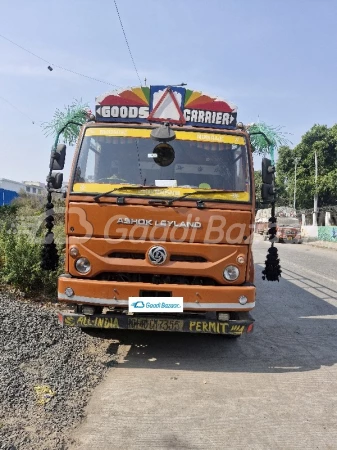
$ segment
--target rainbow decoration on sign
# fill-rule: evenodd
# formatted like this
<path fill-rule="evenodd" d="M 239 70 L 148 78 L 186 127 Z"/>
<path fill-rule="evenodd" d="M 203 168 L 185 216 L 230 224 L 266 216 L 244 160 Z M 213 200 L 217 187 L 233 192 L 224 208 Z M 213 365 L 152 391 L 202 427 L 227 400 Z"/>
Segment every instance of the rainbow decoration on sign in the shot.
<path fill-rule="evenodd" d="M 96 102 L 103 106 L 109 105 L 126 106 L 149 106 L 150 96 L 150 87 L 135 87 L 127 90 L 119 91 L 115 93 L 104 94 L 103 96 L 97 98 Z"/>
<path fill-rule="evenodd" d="M 237 111 L 237 107 L 231 104 L 216 97 L 212 97 L 205 95 L 201 92 L 189 90 L 187 88 L 185 96 L 185 105 L 184 103 L 185 108 L 201 110 L 206 110 L 220 112 L 227 112 L 229 113 Z"/>
<path fill-rule="evenodd" d="M 237 107 L 229 102 L 222 99 L 204 94 L 199 91 L 195 91 L 179 86 L 153 86 L 149 87 L 136 87 L 105 94 L 96 99 L 96 117 L 98 122 L 125 122 L 140 123 L 156 121 L 161 122 L 169 121 L 183 125 L 187 125 L 203 127 L 222 128 L 234 129 L 236 126 Z"/>

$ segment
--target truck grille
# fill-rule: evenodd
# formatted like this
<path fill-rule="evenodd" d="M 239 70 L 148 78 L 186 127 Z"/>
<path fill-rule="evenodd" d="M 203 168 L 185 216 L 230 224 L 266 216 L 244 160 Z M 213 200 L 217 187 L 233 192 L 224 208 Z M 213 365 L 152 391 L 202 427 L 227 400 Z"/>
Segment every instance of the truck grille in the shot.
<path fill-rule="evenodd" d="M 145 260 L 145 252 L 114 252 L 108 255 L 109 258 L 113 258 L 132 259 Z M 207 262 L 207 259 L 203 257 L 199 256 L 187 255 L 171 254 L 170 259 L 170 261 L 181 262 Z"/>
<path fill-rule="evenodd" d="M 203 257 L 199 256 L 183 255 L 171 255 L 170 257 L 170 261 L 187 262 L 207 262 L 207 259 Z"/>
<path fill-rule="evenodd" d="M 145 260 L 145 253 L 139 252 L 140 253 L 132 252 L 114 252 L 110 254 L 109 253 L 109 258 L 113 258 L 132 259 L 140 259 Z"/>
<path fill-rule="evenodd" d="M 202 285 L 211 286 L 220 285 L 217 281 L 209 277 L 195 276 L 171 275 L 164 274 L 134 273 L 130 273 L 122 272 L 118 273 L 110 272 L 102 272 L 94 278 L 97 280 L 108 281 L 138 283 L 149 283 L 157 285 L 162 284 L 171 284 L 194 285 Z"/>

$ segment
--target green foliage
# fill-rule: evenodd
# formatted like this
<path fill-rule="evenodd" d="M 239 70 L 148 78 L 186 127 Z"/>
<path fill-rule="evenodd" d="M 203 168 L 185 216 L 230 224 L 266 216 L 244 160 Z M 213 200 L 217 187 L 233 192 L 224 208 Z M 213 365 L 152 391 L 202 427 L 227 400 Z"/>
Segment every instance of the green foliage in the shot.
<path fill-rule="evenodd" d="M 19 216 L 24 217 L 33 215 L 37 215 L 41 214 L 44 210 L 46 199 L 44 196 L 39 196 L 33 195 L 23 194 L 13 200 L 10 206 L 15 210 L 15 216 Z"/>
<path fill-rule="evenodd" d="M 8 285 L 30 296 L 43 296 L 56 297 L 57 287 L 57 278 L 59 273 L 62 272 L 62 262 L 57 273 L 43 271 L 40 267 L 41 257 L 41 244 L 43 241 L 45 230 L 43 221 L 44 217 L 44 207 L 41 199 L 34 197 L 20 197 L 15 200 L 11 206 L 4 209 L 0 206 L 0 283 Z M 61 213 L 56 216 L 55 236 L 60 250 L 64 245 L 65 240 L 64 231 L 64 217 L 63 210 L 61 207 Z M 55 210 L 60 209 L 60 205 L 63 205 L 63 200 L 55 203 Z"/>
<path fill-rule="evenodd" d="M 248 128 L 248 131 L 250 135 L 251 144 L 253 148 L 253 152 L 260 155 L 270 154 L 272 161 L 274 161 L 274 151 L 279 147 L 283 145 L 287 145 L 289 141 L 286 137 L 287 133 L 283 131 L 281 127 L 276 127 L 270 126 L 263 122 L 251 124 Z M 252 134 L 254 133 L 258 133 L 260 132 L 264 133 L 270 141 L 271 145 L 266 141 L 265 137 L 261 134 Z"/>
<path fill-rule="evenodd" d="M 42 123 L 46 136 L 52 136 L 56 137 L 64 127 L 63 136 L 63 142 L 69 145 L 73 145 L 76 141 L 78 137 L 81 125 L 84 124 L 87 119 L 88 115 L 88 104 L 82 103 L 82 100 L 74 100 L 72 104 L 66 107 L 64 112 L 58 109 L 55 111 L 53 120 L 49 123 Z M 81 124 L 79 125 L 73 124 L 67 124 L 71 121 Z"/>
<path fill-rule="evenodd" d="M 256 202 L 258 205 L 261 201 L 261 195 L 262 177 L 261 170 L 257 171 L 254 171 L 255 189 L 255 194 Z"/>
<path fill-rule="evenodd" d="M 25 235 L 21 233 L 16 233 L 15 231 L 2 228 L 0 231 L 1 269 L 1 276 L 2 282 L 6 283 L 18 289 L 23 292 L 32 294 L 36 292 L 47 294 L 56 293 L 56 285 L 57 279 L 54 274 L 43 272 L 40 268 L 40 247 Z"/>
<path fill-rule="evenodd" d="M 17 211 L 17 207 L 13 202 L 11 205 L 7 205 L 3 206 L 0 207 L 0 225 L 6 223 L 11 223 L 15 216 Z"/>
<path fill-rule="evenodd" d="M 314 125 L 302 138 L 301 142 L 293 149 L 286 146 L 281 147 L 278 152 L 278 159 L 276 167 L 276 178 L 279 195 L 283 200 L 283 205 L 291 205 L 293 201 L 295 182 L 295 161 L 297 158 L 298 164 L 297 163 L 296 203 L 297 209 L 306 209 L 313 208 L 313 200 L 316 191 L 318 195 L 318 205 L 322 206 L 335 205 L 337 200 L 337 124 L 330 128 L 324 125 Z M 317 153 L 318 169 L 317 186 L 315 182 L 315 152 Z"/>
<path fill-rule="evenodd" d="M 276 175 L 277 197 L 277 204 L 285 206 L 289 206 L 293 205 L 293 183 L 292 172 L 294 172 L 295 164 L 295 156 L 294 152 L 290 147 L 286 146 L 281 146 L 278 151 L 278 159 L 276 167 Z M 292 188 L 288 189 L 291 184 Z M 297 180 L 298 183 L 298 177 Z"/>

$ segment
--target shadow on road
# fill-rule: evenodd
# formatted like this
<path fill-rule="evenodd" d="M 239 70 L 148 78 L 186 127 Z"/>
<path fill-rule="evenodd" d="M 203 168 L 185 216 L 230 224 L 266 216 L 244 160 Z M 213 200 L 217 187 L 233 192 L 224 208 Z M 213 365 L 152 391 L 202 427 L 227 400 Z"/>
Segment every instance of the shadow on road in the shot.
<path fill-rule="evenodd" d="M 116 354 L 116 350 L 123 354 L 119 364 L 126 368 L 167 369 L 172 370 L 225 372 L 277 373 L 316 370 L 323 366 L 331 366 L 337 362 L 337 308 L 329 303 L 337 302 L 337 292 L 330 290 L 297 274 L 284 272 L 284 278 L 278 283 L 269 283 L 261 279 L 261 266 L 256 264 L 257 286 L 257 304 L 253 315 L 256 321 L 254 333 L 235 339 L 231 339 L 224 336 L 214 335 L 118 330 L 112 331 L 107 337 L 120 342 L 110 344 L 108 351 L 111 355 Z"/>

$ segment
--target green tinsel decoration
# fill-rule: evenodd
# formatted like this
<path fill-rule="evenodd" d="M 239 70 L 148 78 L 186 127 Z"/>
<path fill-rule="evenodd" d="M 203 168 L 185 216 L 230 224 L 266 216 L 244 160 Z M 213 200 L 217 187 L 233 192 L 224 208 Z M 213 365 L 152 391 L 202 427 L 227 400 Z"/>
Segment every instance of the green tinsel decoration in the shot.
<path fill-rule="evenodd" d="M 77 140 L 81 126 L 87 121 L 91 114 L 87 104 L 83 104 L 81 100 L 80 101 L 74 100 L 72 104 L 66 107 L 65 111 L 56 110 L 53 120 L 49 123 L 42 123 L 46 136 L 54 135 L 55 139 L 53 150 L 56 150 L 60 135 L 63 134 L 63 142 L 69 145 L 73 145 Z M 55 271 L 59 263 L 59 257 L 57 248 L 55 244 L 53 229 L 54 225 L 54 205 L 52 202 L 52 195 L 53 189 L 50 183 L 52 172 L 52 167 L 50 167 L 49 174 L 47 178 L 48 188 L 47 203 L 45 209 L 46 213 L 45 224 L 47 230 L 44 243 L 41 250 L 41 269 L 49 271 Z"/>
<path fill-rule="evenodd" d="M 251 134 L 250 138 L 254 153 L 262 155 L 269 153 L 271 158 L 272 163 L 274 164 L 274 151 L 279 147 L 283 145 L 288 145 L 291 143 L 286 137 L 289 133 L 282 131 L 282 127 L 274 127 L 267 124 L 263 122 L 259 122 L 247 126 L 248 133 Z M 270 142 L 270 145 L 268 143 L 263 135 L 259 134 L 253 134 L 254 133 L 262 132 L 266 135 Z"/>
<path fill-rule="evenodd" d="M 58 141 L 61 130 L 63 135 L 63 140 L 65 144 L 71 145 L 75 144 L 79 134 L 80 126 L 87 120 L 90 113 L 88 104 L 82 103 L 82 100 L 74 100 L 73 103 L 66 107 L 64 111 L 57 109 L 54 114 L 53 120 L 49 123 L 42 123 L 46 136 L 55 135 Z M 55 141 L 55 148 L 57 144 Z M 74 123 L 68 123 L 70 122 L 76 122 Z"/>
<path fill-rule="evenodd" d="M 281 131 L 281 127 L 274 127 L 267 125 L 263 122 L 257 123 L 247 127 L 254 153 L 261 155 L 263 155 L 269 152 L 272 165 L 275 165 L 275 157 L 274 153 L 277 148 L 283 145 L 287 145 L 291 142 L 285 137 L 285 132 Z M 275 214 L 275 198 L 271 203 L 271 216 L 269 219 L 269 226 L 268 233 L 271 246 L 268 250 L 268 252 L 265 263 L 265 268 L 262 273 L 263 275 L 261 279 L 271 281 L 279 281 L 282 272 L 277 248 L 274 245 L 277 229 L 277 220 Z"/>

